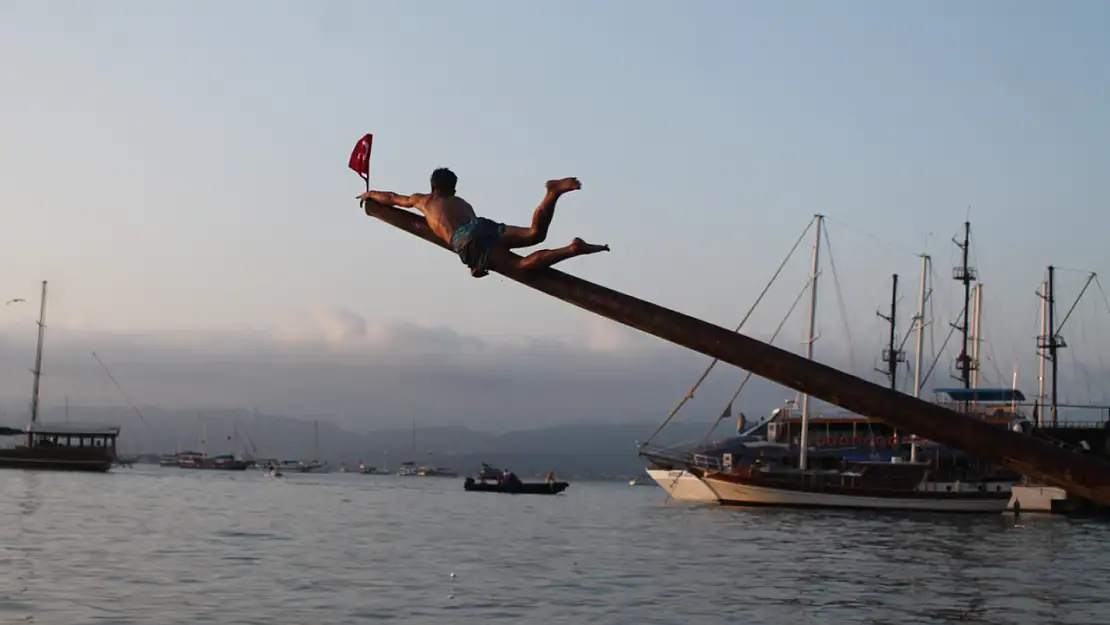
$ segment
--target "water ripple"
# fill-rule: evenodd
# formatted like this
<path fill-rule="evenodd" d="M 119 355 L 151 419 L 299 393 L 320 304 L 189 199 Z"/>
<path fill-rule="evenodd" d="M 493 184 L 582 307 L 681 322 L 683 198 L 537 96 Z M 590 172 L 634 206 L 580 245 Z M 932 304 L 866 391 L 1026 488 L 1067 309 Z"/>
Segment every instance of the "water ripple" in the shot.
<path fill-rule="evenodd" d="M 578 482 L 563 497 L 533 498 L 464 493 L 458 480 L 332 475 L 292 475 L 277 481 L 256 473 L 228 474 L 140 468 L 99 475 L 0 472 L 0 622 L 37 624 L 354 623 L 727 623 L 874 623 L 1103 624 L 1110 621 L 1106 600 L 1110 564 L 1100 555 L 1110 542 L 1110 525 L 1053 518 L 961 517 L 733 509 L 679 505 L 665 501 L 660 490 Z"/>

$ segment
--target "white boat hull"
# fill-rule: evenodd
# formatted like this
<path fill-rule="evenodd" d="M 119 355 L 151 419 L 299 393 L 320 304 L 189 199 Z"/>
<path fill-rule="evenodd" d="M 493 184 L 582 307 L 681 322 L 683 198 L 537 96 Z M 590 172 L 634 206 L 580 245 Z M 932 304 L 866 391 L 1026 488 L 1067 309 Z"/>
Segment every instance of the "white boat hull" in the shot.
<path fill-rule="evenodd" d="M 704 503 L 717 503 L 719 499 L 716 493 L 704 482 L 696 476 L 684 470 L 647 469 L 647 474 L 674 499 L 678 501 Z"/>
<path fill-rule="evenodd" d="M 1003 513 L 1006 509 L 1010 499 L 1004 497 L 962 498 L 898 497 L 879 497 L 784 489 L 744 484 L 709 477 L 704 480 L 723 505 L 762 505 L 769 506 L 899 510 L 911 511 Z"/>

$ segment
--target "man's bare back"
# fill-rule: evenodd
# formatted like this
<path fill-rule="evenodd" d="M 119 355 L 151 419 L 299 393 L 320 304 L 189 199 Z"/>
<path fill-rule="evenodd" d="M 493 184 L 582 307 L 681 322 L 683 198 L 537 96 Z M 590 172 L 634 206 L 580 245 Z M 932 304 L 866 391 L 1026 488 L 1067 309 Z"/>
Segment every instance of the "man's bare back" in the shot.
<path fill-rule="evenodd" d="M 423 213 L 432 231 L 447 243 L 451 242 L 452 236 L 456 230 L 477 217 L 472 205 L 461 197 L 455 196 L 444 197 L 432 195 L 415 194 L 411 197 L 419 198 L 415 207 Z"/>
<path fill-rule="evenodd" d="M 510 226 L 477 216 L 472 206 L 454 193 L 457 179 L 448 169 L 437 169 L 431 176 L 432 194 L 401 195 L 389 192 L 369 191 L 357 197 L 361 200 L 369 200 L 385 205 L 418 209 L 424 214 L 431 230 L 454 250 L 471 270 L 473 277 L 487 276 L 490 261 L 502 262 L 521 269 L 547 267 L 572 257 L 609 250 L 609 246 L 590 244 L 576 237 L 570 245 L 561 248 L 537 251 L 523 258 L 507 253 L 510 249 L 529 247 L 545 241 L 558 199 L 564 194 L 580 189 L 582 184 L 574 177 L 546 182 L 547 193 L 535 211 L 530 227 Z"/>

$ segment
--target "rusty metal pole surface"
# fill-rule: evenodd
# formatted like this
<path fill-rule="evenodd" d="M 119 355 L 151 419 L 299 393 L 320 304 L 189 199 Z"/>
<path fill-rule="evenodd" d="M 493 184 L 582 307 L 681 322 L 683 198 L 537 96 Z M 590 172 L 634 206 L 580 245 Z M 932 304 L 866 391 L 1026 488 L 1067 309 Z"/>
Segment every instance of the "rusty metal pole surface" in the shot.
<path fill-rule="evenodd" d="M 1101 504 L 1110 505 L 1110 463 L 1089 456 L 1085 456 L 878 385 L 732 331 L 549 268 L 527 271 L 493 265 L 490 269 L 520 283 L 591 312 L 687 348 L 721 360 L 788 387 L 809 394 L 862 415 L 878 419 L 954 449 L 958 449 Z M 432 233 L 423 217 L 400 209 L 365 202 L 366 214 L 449 250 L 449 246 Z"/>

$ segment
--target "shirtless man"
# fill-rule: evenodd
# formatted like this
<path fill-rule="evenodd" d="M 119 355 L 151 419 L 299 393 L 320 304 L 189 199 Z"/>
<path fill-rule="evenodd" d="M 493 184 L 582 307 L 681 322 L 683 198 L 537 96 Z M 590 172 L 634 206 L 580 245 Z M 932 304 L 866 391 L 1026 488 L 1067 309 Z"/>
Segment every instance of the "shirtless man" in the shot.
<path fill-rule="evenodd" d="M 609 250 L 609 246 L 590 244 L 577 237 L 569 245 L 560 248 L 539 250 L 523 258 L 510 254 L 509 250 L 537 245 L 546 239 L 557 201 L 564 194 L 581 188 L 581 184 L 575 177 L 548 181 L 546 195 L 534 212 L 530 228 L 502 224 L 483 217 L 478 217 L 469 203 L 456 195 L 457 176 L 447 168 L 439 168 L 431 173 L 431 193 L 406 195 L 380 191 L 369 191 L 358 196 L 361 205 L 367 200 L 388 206 L 418 209 L 424 214 L 430 229 L 453 249 L 470 269 L 474 278 L 486 277 L 491 262 L 521 269 L 532 269 L 548 267 L 570 258 Z"/>

